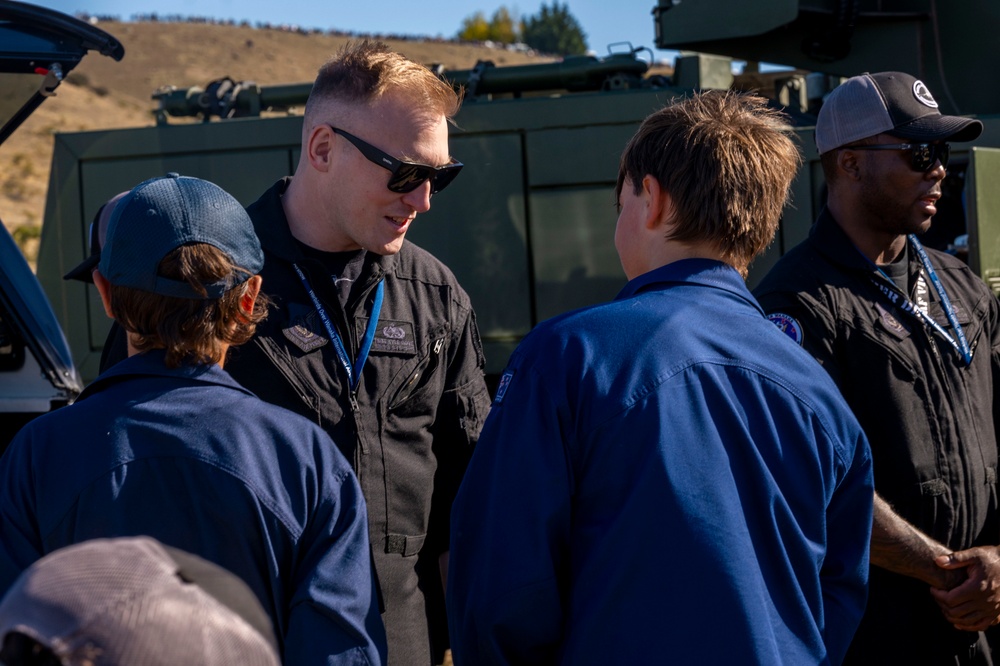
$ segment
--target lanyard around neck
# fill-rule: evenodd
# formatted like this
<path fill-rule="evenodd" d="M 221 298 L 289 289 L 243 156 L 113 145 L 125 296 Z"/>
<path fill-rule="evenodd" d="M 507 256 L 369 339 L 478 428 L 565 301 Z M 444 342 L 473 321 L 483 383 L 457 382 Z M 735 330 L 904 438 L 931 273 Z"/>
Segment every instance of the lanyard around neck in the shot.
<path fill-rule="evenodd" d="M 972 365 L 972 352 L 949 298 L 939 277 L 934 269 L 924 248 L 915 235 L 911 234 L 907 238 L 913 248 L 939 297 L 943 309 L 950 325 L 955 333 L 954 337 L 932 318 L 921 309 L 913 304 L 906 295 L 894 290 L 882 281 L 872 277 L 873 283 L 889 301 L 898 306 L 905 312 L 930 328 L 950 344 L 962 358 L 966 366 Z M 869 260 L 869 261 L 886 280 L 893 282 L 879 267 Z"/>
<path fill-rule="evenodd" d="M 356 390 L 359 384 L 362 370 L 367 360 L 374 339 L 384 295 L 384 281 L 380 281 L 377 286 L 371 314 L 356 360 L 352 363 L 342 340 L 336 331 L 328 315 L 307 279 L 304 273 L 297 264 L 292 264 L 314 305 L 333 345 L 339 361 L 347 375 L 350 389 L 352 393 Z"/>

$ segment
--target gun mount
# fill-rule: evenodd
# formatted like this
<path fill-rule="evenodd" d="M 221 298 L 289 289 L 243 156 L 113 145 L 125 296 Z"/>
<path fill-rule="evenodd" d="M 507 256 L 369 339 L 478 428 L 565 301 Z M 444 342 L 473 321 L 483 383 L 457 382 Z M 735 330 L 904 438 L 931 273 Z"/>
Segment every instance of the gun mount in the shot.
<path fill-rule="evenodd" d="M 644 77 L 651 66 L 636 55 L 645 49 L 632 49 L 627 53 L 616 53 L 603 58 L 591 56 L 577 56 L 546 64 L 498 67 L 491 61 L 481 61 L 469 70 L 448 70 L 440 65 L 431 65 L 432 69 L 456 88 L 463 89 L 466 102 L 492 99 L 500 94 L 520 98 L 524 93 L 551 92 L 585 92 L 634 89 L 667 86 L 666 77 Z M 158 103 L 155 112 L 158 124 L 166 124 L 169 117 L 200 117 L 204 120 L 261 116 L 264 111 L 283 112 L 305 105 L 313 83 L 261 86 L 251 81 L 237 81 L 225 76 L 204 86 L 181 89 L 170 86 L 155 91 L 152 99 Z"/>

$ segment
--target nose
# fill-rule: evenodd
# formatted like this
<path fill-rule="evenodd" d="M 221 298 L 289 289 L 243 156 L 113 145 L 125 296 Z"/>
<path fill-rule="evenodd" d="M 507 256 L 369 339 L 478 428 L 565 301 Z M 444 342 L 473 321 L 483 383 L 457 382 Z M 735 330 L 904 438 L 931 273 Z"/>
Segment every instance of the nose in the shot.
<path fill-rule="evenodd" d="M 940 159 L 936 159 L 934 166 L 930 170 L 926 172 L 926 178 L 933 180 L 943 180 L 946 175 L 946 167 L 942 163 Z"/>
<path fill-rule="evenodd" d="M 431 184 L 429 180 L 426 180 L 413 190 L 404 194 L 402 200 L 409 206 L 418 213 L 426 212 L 430 209 L 431 189 Z"/>

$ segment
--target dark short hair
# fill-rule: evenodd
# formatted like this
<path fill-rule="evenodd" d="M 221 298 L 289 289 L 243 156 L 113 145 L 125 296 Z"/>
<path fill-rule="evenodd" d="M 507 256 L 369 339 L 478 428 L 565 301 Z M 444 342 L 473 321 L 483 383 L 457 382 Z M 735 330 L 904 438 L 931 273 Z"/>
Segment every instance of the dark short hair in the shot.
<path fill-rule="evenodd" d="M 708 241 L 738 267 L 746 267 L 773 239 L 793 180 L 801 162 L 801 156 L 792 138 L 787 116 L 768 106 L 767 99 L 753 94 L 707 91 L 670 104 L 647 117 L 629 142 L 621 158 L 615 195 L 618 202 L 626 180 L 630 182 L 636 195 L 641 191 L 643 177 L 650 174 L 671 197 L 676 213 L 675 228 L 669 239 L 680 241 Z"/>
<path fill-rule="evenodd" d="M 164 296 L 121 286 L 111 285 L 111 304 L 113 316 L 132 335 L 132 341 L 137 350 L 146 351 L 156 348 L 166 348 L 166 366 L 175 368 L 183 362 L 205 364 L 217 362 L 221 355 L 222 344 L 238 345 L 251 339 L 257 324 L 267 316 L 268 300 L 263 294 L 259 294 L 252 313 L 246 313 L 241 307 L 241 300 L 249 285 L 243 281 L 216 299 L 199 299 Z M 159 264 L 158 275 L 187 283 L 204 294 L 203 285 L 243 270 L 234 266 L 222 251 L 209 244 L 195 243 L 182 246 L 169 253 Z"/>

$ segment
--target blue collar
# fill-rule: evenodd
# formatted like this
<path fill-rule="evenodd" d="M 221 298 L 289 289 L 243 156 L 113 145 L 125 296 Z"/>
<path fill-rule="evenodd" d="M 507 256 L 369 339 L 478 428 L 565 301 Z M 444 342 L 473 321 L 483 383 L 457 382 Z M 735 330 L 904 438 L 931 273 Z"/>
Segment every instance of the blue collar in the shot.
<path fill-rule="evenodd" d="M 726 291 L 748 302 L 763 315 L 763 311 L 748 289 L 745 281 L 738 271 L 730 265 L 720 261 L 710 259 L 695 258 L 676 261 L 643 274 L 629 281 L 614 300 L 623 300 L 644 292 L 663 288 L 672 284 L 691 284 L 716 288 Z"/>
<path fill-rule="evenodd" d="M 103 390 L 114 384 L 131 378 L 146 377 L 167 377 L 190 380 L 223 386 L 251 395 L 255 394 L 242 386 L 226 372 L 216 364 L 205 365 L 183 364 L 174 370 L 165 365 L 165 350 L 155 349 L 131 356 L 115 364 L 90 383 L 78 397 L 77 402 Z"/>

